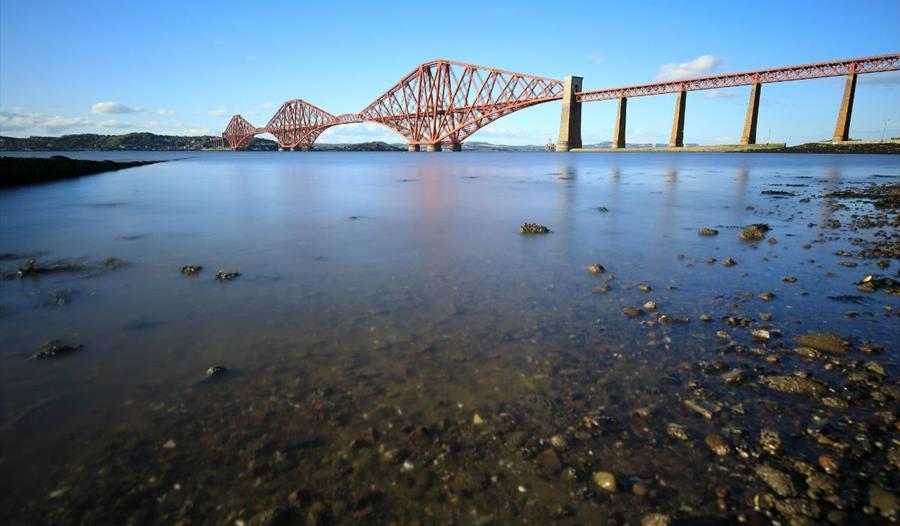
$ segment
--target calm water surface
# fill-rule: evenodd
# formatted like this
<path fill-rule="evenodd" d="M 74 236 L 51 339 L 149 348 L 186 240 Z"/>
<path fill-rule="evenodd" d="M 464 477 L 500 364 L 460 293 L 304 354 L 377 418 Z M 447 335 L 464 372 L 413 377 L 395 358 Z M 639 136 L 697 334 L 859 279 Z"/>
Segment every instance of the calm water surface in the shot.
<path fill-rule="evenodd" d="M 819 450 L 800 439 L 809 414 L 826 411 L 814 400 L 767 391 L 753 381 L 753 374 L 829 373 L 798 360 L 773 343 L 810 331 L 834 331 L 857 346 L 866 339 L 885 347 L 877 359 L 895 383 L 900 323 L 885 307 L 900 308 L 896 295 L 859 293 L 854 283 L 867 273 L 896 275 L 896 260 L 885 270 L 858 258 L 858 267 L 840 267 L 835 251 L 855 249 L 828 220 L 851 221 L 824 193 L 865 183 L 896 183 L 900 173 L 898 156 L 691 154 L 562 155 L 558 154 L 229 153 L 128 153 L 116 158 L 179 158 L 170 162 L 0 193 L 0 272 L 13 273 L 33 253 L 40 265 L 65 260 L 87 263 L 86 270 L 0 281 L 0 474 L 3 508 L 24 523 L 41 516 L 53 522 L 234 523 L 280 505 L 317 521 L 459 523 L 617 520 L 634 524 L 650 510 L 681 517 L 730 517 L 717 504 L 715 488 L 732 487 L 727 510 L 752 510 L 754 463 L 734 454 L 720 461 L 703 444 L 704 434 L 719 433 L 737 450 L 742 439 L 753 449 L 760 427 L 780 429 L 790 456 L 814 463 Z M 752 317 L 756 326 L 783 331 L 784 338 L 755 344 L 746 329 L 721 323 L 724 315 Z M 61 360 L 34 360 L 30 357 L 52 338 L 84 346 Z M 621 309 L 650 301 L 676 324 L 624 317 Z M 766 222 L 778 244 L 742 242 L 737 227 Z M 785 354 L 778 364 L 750 354 L 722 354 L 728 341 Z M 711 422 L 681 404 L 691 396 L 721 407 Z M 619 491 L 610 497 L 590 482 L 597 470 L 613 472 Z M 735 367 L 751 373 L 743 386 L 725 386 L 718 375 Z M 672 421 L 688 427 L 693 441 L 686 445 L 666 434 Z M 523 221 L 548 225 L 553 234 L 528 236 L 517 233 Z M 545 453 L 550 437 L 562 434 L 569 443 L 556 452 L 560 467 Z M 205 371 L 214 364 L 229 368 L 221 380 L 207 381 Z M 871 475 L 865 482 L 896 490 L 896 480 Z M 225 284 L 212 279 L 218 269 L 242 273 Z M 203 265 L 195 278 L 179 274 L 181 265 Z M 732 423 L 748 430 L 745 438 L 724 434 Z M 584 270 L 595 261 L 608 270 L 598 277 Z M 101 263 L 112 256 L 128 264 L 112 270 Z M 649 496 L 632 495 L 633 482 L 649 487 Z M 716 237 L 697 236 L 700 226 L 718 228 Z M 843 295 L 861 296 L 853 303 L 827 299 Z M 706 261 L 735 258 L 733 268 Z M 600 427 L 583 424 L 591 414 L 601 419 Z M 764 195 L 762 191 L 791 191 L 788 197 Z"/>

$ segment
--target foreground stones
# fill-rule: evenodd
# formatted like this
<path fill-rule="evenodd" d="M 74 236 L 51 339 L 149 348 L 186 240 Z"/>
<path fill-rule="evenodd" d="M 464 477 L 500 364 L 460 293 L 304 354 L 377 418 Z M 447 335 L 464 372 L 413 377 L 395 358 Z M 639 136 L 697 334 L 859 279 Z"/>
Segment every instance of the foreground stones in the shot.
<path fill-rule="evenodd" d="M 822 396 L 827 390 L 825 385 L 817 381 L 811 379 L 798 376 L 758 376 L 759 383 L 769 388 L 780 392 L 792 394 L 802 394 L 817 397 Z"/>
<path fill-rule="evenodd" d="M 181 274 L 188 275 L 195 275 L 199 273 L 203 268 L 202 266 L 198 265 L 189 265 L 183 266 L 180 270 Z"/>
<path fill-rule="evenodd" d="M 240 273 L 234 271 L 228 272 L 220 270 L 215 274 L 215 279 L 221 281 L 230 281 L 235 279 L 240 276 Z"/>
<path fill-rule="evenodd" d="M 715 229 L 709 228 L 704 227 L 699 229 L 698 234 L 702 236 L 713 236 L 718 235 L 719 231 Z"/>

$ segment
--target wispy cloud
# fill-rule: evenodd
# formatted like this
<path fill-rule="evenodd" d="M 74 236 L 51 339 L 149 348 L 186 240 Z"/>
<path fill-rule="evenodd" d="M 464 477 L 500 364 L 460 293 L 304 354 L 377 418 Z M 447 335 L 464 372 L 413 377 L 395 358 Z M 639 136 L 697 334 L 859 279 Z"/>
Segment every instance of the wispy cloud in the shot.
<path fill-rule="evenodd" d="M 728 98 L 737 98 L 742 97 L 742 94 L 731 90 L 727 91 L 716 89 L 711 90 L 703 91 L 703 98 L 707 99 Z"/>
<path fill-rule="evenodd" d="M 172 116 L 176 115 L 176 111 L 169 109 L 158 109 L 154 112 L 158 115 L 165 116 Z"/>
<path fill-rule="evenodd" d="M 41 130 L 56 133 L 73 128 L 91 126 L 96 123 L 87 119 L 72 117 L 73 118 L 54 115 L 49 115 L 37 113 L 28 113 L 12 111 L 0 111 L 0 131 L 33 130 Z"/>
<path fill-rule="evenodd" d="M 598 52 L 592 52 L 586 55 L 586 59 L 595 64 L 598 65 L 605 63 L 606 59 L 606 56 Z"/>
<path fill-rule="evenodd" d="M 892 89 L 896 89 L 900 88 L 900 71 L 892 71 L 888 72 L 860 75 L 858 83 L 870 86 L 877 86 Z"/>
<path fill-rule="evenodd" d="M 256 109 L 268 109 L 273 107 L 274 106 L 274 102 L 265 102 L 258 105 L 257 105 Z"/>
<path fill-rule="evenodd" d="M 147 111 L 142 107 L 132 107 L 118 102 L 110 101 L 103 102 L 98 102 L 92 105 L 91 112 L 97 114 L 124 114 L 137 113 Z"/>
<path fill-rule="evenodd" d="M 722 63 L 721 59 L 712 55 L 703 55 L 687 62 L 663 64 L 656 75 L 656 79 L 662 81 L 677 80 L 699 76 L 715 71 Z"/>
<path fill-rule="evenodd" d="M 194 127 L 196 128 L 190 128 L 181 130 L 176 134 L 179 135 L 190 136 L 209 135 L 211 129 L 207 128 Z"/>
<path fill-rule="evenodd" d="M 215 117 L 222 116 L 225 114 L 225 109 L 221 108 L 216 108 L 208 111 L 208 115 L 211 116 Z"/>

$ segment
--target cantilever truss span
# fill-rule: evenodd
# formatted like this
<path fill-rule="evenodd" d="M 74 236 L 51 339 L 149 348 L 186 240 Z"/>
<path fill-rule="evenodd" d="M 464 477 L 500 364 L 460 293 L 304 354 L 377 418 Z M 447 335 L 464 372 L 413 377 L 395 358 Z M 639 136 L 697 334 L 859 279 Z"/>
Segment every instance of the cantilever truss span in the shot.
<path fill-rule="evenodd" d="M 335 125 L 359 122 L 375 122 L 396 131 L 412 145 L 459 144 L 479 129 L 504 116 L 521 109 L 562 97 L 562 81 L 446 60 L 436 60 L 420 65 L 359 113 L 335 116 L 305 101 L 297 99 L 285 102 L 264 128 L 256 128 L 238 115 L 234 117 L 223 135 L 233 150 L 247 147 L 255 134 L 268 132 L 275 136 L 281 148 L 310 148 L 321 133 Z"/>

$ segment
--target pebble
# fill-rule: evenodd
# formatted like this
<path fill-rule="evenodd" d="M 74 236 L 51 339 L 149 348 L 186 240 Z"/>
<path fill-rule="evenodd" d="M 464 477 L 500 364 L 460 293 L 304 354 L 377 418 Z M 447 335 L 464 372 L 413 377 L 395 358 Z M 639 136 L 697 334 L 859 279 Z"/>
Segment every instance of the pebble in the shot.
<path fill-rule="evenodd" d="M 644 516 L 641 521 L 641 526 L 670 526 L 673 520 L 667 515 L 659 513 L 652 513 Z"/>
<path fill-rule="evenodd" d="M 636 496 L 641 497 L 646 496 L 649 490 L 645 484 L 641 482 L 635 482 L 632 486 L 632 493 Z"/>
<path fill-rule="evenodd" d="M 477 413 L 476 412 L 473 416 L 472 423 L 475 425 L 482 425 L 484 422 L 483 418 Z"/>
<path fill-rule="evenodd" d="M 622 309 L 622 313 L 626 316 L 631 317 L 638 317 L 644 315 L 645 313 L 641 308 L 629 306 Z"/>
<path fill-rule="evenodd" d="M 826 390 L 826 386 L 820 382 L 810 379 L 791 375 L 789 376 L 764 376 L 759 376 L 759 382 L 769 388 L 781 392 L 793 394 L 804 394 L 814 396 L 821 396 Z"/>
<path fill-rule="evenodd" d="M 711 228 L 707 228 L 705 227 L 698 230 L 698 234 L 702 236 L 714 236 L 718 234 L 719 232 L 718 230 Z"/>
<path fill-rule="evenodd" d="M 593 473 L 592 481 L 600 488 L 611 493 L 615 493 L 617 490 L 617 485 L 615 477 L 612 473 L 602 471 Z"/>
<path fill-rule="evenodd" d="M 770 340 L 771 336 L 770 331 L 763 329 L 755 329 L 751 331 L 751 335 L 754 339 L 762 341 L 766 341 Z"/>
<path fill-rule="evenodd" d="M 763 293 L 762 293 L 758 296 L 760 300 L 766 301 L 770 301 L 776 297 L 775 293 L 769 292 L 765 292 Z"/>
<path fill-rule="evenodd" d="M 839 466 L 837 462 L 831 457 L 827 455 L 821 455 L 817 458 L 817 462 L 822 469 L 828 474 L 833 475 L 838 472 Z"/>
<path fill-rule="evenodd" d="M 643 306 L 646 309 L 651 312 L 652 312 L 656 311 L 657 307 L 657 303 L 651 300 L 646 302 Z"/>
<path fill-rule="evenodd" d="M 174 440 L 171 439 L 164 443 L 162 447 L 165 449 L 172 449 L 176 448 L 176 444 Z"/>
<path fill-rule="evenodd" d="M 715 434 L 710 434 L 705 437 L 705 442 L 708 447 L 718 456 L 724 456 L 728 455 L 729 451 L 729 447 L 725 442 L 719 435 Z"/>
<path fill-rule="evenodd" d="M 781 447 L 781 439 L 779 433 L 776 431 L 768 429 L 764 429 L 760 431 L 759 442 L 762 449 L 772 454 L 776 454 Z"/>
<path fill-rule="evenodd" d="M 588 265 L 587 269 L 589 273 L 596 274 L 600 274 L 605 272 L 606 270 L 604 266 L 598 263 L 593 263 L 595 264 Z"/>
<path fill-rule="evenodd" d="M 791 497 L 796 495 L 796 490 L 789 476 L 783 472 L 776 469 L 766 464 L 761 464 L 756 467 L 755 472 L 757 476 L 770 487 L 777 494 L 783 497 Z"/>
<path fill-rule="evenodd" d="M 220 365 L 215 365 L 207 368 L 206 375 L 209 377 L 214 377 L 219 376 L 227 372 L 229 370 L 225 367 Z"/>
<path fill-rule="evenodd" d="M 721 377 L 726 383 L 734 385 L 742 383 L 745 379 L 745 375 L 743 371 L 739 369 L 736 369 L 722 374 Z"/>
<path fill-rule="evenodd" d="M 674 423 L 669 423 L 667 426 L 667 433 L 674 438 L 684 441 L 688 441 L 689 439 L 686 428 L 684 426 Z"/>
<path fill-rule="evenodd" d="M 402 465 L 401 467 L 402 471 L 408 472 L 414 470 L 415 466 L 414 465 L 411 461 L 407 460 L 405 460 Z"/>
<path fill-rule="evenodd" d="M 800 356 L 805 359 L 813 360 L 817 359 L 821 357 L 821 353 L 815 349 L 808 347 L 799 347 L 794 349 L 794 352 Z"/>
<path fill-rule="evenodd" d="M 732 258 L 729 257 L 722 261 L 722 264 L 727 267 L 730 267 L 736 265 L 736 261 Z"/>
<path fill-rule="evenodd" d="M 715 409 L 710 407 L 705 404 L 701 402 L 690 399 L 684 399 L 683 402 L 685 406 L 701 415 L 702 416 L 707 419 L 712 419 Z"/>
<path fill-rule="evenodd" d="M 552 446 L 561 451 L 565 450 L 569 447 L 569 443 L 567 438 L 563 434 L 558 434 L 551 437 L 550 442 Z"/>
<path fill-rule="evenodd" d="M 781 278 L 782 281 L 788 283 L 795 283 L 798 279 L 794 276 L 785 276 Z"/>
<path fill-rule="evenodd" d="M 644 284 L 638 284 L 637 287 L 640 291 L 645 292 L 650 292 L 652 289 L 650 285 Z"/>
<path fill-rule="evenodd" d="M 239 272 L 233 271 L 228 272 L 220 270 L 215 274 L 215 279 L 221 281 L 230 281 L 236 279 L 240 274 Z"/>

